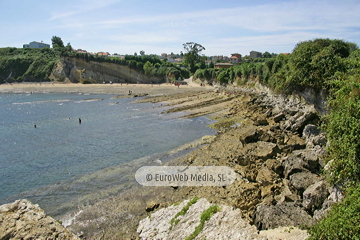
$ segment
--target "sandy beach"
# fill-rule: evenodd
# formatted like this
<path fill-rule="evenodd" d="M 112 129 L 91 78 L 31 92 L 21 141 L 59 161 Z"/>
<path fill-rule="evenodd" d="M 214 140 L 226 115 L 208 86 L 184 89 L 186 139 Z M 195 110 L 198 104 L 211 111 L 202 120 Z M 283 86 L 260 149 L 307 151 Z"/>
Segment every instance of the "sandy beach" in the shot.
<path fill-rule="evenodd" d="M 68 84 L 45 82 L 47 83 L 26 83 L 0 84 L 0 93 L 25 93 L 36 92 L 40 93 L 55 92 L 61 92 L 68 93 L 66 92 L 85 93 L 98 93 L 121 94 L 128 94 L 130 90 L 134 94 L 142 94 L 146 93 L 150 95 L 170 94 L 186 92 L 187 91 L 200 91 L 214 89 L 210 86 L 206 87 L 202 87 L 198 84 L 190 82 L 188 85 L 175 86 L 174 84 L 129 84 L 74 84 L 72 83 Z"/>

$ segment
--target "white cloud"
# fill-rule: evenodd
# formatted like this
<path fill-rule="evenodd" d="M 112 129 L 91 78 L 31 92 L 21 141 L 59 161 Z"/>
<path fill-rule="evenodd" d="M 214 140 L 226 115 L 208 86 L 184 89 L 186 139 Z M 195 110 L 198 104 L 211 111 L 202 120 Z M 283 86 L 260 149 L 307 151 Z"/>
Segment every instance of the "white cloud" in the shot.
<path fill-rule="evenodd" d="M 321 37 L 342 39 L 355 41 L 351 39 L 359 39 L 360 17 L 358 13 L 360 9 L 360 2 L 351 0 L 339 2 L 335 1 L 312 1 L 308 0 L 296 1 L 269 2 L 261 5 L 243 6 L 238 3 L 238 7 L 161 14 L 141 13 L 129 14 L 125 17 L 113 17 L 118 14 L 104 14 L 100 16 L 93 14 L 79 14 L 101 8 L 104 8 L 102 12 L 106 12 L 115 0 L 99 1 L 94 0 L 89 2 L 82 2 L 68 11 L 53 13 L 51 20 L 59 19 L 57 28 L 72 32 L 72 36 L 80 43 L 82 36 L 84 42 L 90 39 L 94 42 L 99 41 L 100 46 L 116 46 L 116 44 L 125 44 L 134 48 L 146 47 L 150 49 L 169 48 L 169 46 L 177 46 L 181 49 L 182 43 L 189 41 L 199 42 L 207 48 L 206 54 L 221 54 L 221 52 L 247 52 L 253 50 L 278 52 L 283 51 L 289 52 L 300 41 Z M 118 8 L 121 6 L 115 4 L 110 7 Z"/>
<path fill-rule="evenodd" d="M 65 6 L 63 7 L 67 10 L 60 11 L 56 11 L 51 13 L 51 16 L 49 20 L 54 20 L 63 18 L 82 13 L 107 7 L 108 6 L 117 2 L 119 1 L 117 0 L 100 0 L 102 1 L 96 0 L 82 0 L 79 4 L 75 5 L 71 5 Z"/>

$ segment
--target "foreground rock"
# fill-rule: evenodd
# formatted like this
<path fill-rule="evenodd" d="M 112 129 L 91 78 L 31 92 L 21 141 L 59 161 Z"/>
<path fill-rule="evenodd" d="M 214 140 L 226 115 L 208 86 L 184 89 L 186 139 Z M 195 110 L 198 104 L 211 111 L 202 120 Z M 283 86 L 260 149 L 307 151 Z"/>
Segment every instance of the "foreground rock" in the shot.
<path fill-rule="evenodd" d="M 248 221 L 241 216 L 241 211 L 228 206 L 222 205 L 218 206 L 210 203 L 203 198 L 192 204 L 188 199 L 177 206 L 173 205 L 167 208 L 164 208 L 150 215 L 141 221 L 137 230 L 141 239 L 185 239 L 190 236 L 194 239 L 234 239 L 251 240 L 256 239 L 260 240 L 273 239 L 280 239 L 275 236 L 280 236 L 284 239 L 295 239 L 299 240 L 308 238 L 306 231 L 295 228 L 285 228 L 268 231 L 263 231 L 259 234 L 255 226 L 250 225 Z M 210 209 L 217 209 L 211 216 L 201 223 L 201 219 L 204 219 L 204 213 Z M 197 228 L 203 224 L 202 230 L 195 234 Z"/>
<path fill-rule="evenodd" d="M 0 239 L 37 239 L 39 240 L 44 239 L 57 239 L 61 240 L 66 239 L 80 239 L 64 227 L 58 222 L 45 214 L 43 210 L 37 205 L 35 205 L 24 199 L 21 200 L 18 200 L 13 203 L 5 204 L 0 207 Z"/>

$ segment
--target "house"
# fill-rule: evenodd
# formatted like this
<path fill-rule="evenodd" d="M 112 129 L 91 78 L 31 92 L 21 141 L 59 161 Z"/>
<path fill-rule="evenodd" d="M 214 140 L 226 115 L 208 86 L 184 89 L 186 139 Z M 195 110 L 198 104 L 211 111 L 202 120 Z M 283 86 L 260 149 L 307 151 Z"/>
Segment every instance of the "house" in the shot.
<path fill-rule="evenodd" d="M 101 57 L 106 57 L 110 56 L 110 53 L 106 52 L 98 52 L 97 55 Z"/>
<path fill-rule="evenodd" d="M 241 62 L 241 54 L 235 53 L 234 54 L 230 54 L 232 55 L 229 59 L 230 63 L 237 63 Z"/>
<path fill-rule="evenodd" d="M 25 44 L 24 43 L 23 48 L 50 48 L 50 44 L 43 43 L 43 41 L 39 42 L 33 41 L 33 42 L 28 43 L 30 44 Z"/>
<path fill-rule="evenodd" d="M 87 51 L 86 50 L 78 49 L 75 51 L 78 53 L 87 53 Z"/>
<path fill-rule="evenodd" d="M 260 52 L 255 51 L 251 51 L 250 53 L 250 57 L 251 59 L 258 58 L 262 58 L 262 53 Z"/>
<path fill-rule="evenodd" d="M 215 63 L 214 66 L 215 69 L 225 68 L 229 68 L 235 65 L 231 64 L 232 63 Z"/>

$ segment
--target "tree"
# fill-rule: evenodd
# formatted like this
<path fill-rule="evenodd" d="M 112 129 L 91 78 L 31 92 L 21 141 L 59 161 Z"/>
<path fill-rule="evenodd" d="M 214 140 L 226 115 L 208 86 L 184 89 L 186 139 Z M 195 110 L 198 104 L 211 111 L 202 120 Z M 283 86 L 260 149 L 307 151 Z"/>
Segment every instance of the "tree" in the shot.
<path fill-rule="evenodd" d="M 263 53 L 263 58 L 271 58 L 272 57 L 270 53 L 266 51 L 266 52 Z"/>
<path fill-rule="evenodd" d="M 144 56 L 145 55 L 145 51 L 143 50 L 141 50 L 140 53 L 141 56 Z"/>
<path fill-rule="evenodd" d="M 72 47 L 70 43 L 67 43 L 66 47 L 65 47 L 67 52 L 71 52 L 73 50 Z"/>
<path fill-rule="evenodd" d="M 341 59 L 348 57 L 350 53 L 350 48 L 348 44 L 341 40 L 321 39 L 307 41 L 298 43 L 290 56 L 289 63 L 289 75 L 287 78 L 287 82 L 298 86 L 314 87 L 318 89 L 323 88 L 325 82 L 331 79 L 335 72 L 344 72 L 344 63 Z"/>
<path fill-rule="evenodd" d="M 205 50 L 205 47 L 197 43 L 192 42 L 188 42 L 184 44 L 183 45 L 184 49 L 186 52 L 184 55 L 184 63 L 189 66 L 190 70 L 190 72 L 194 73 L 196 71 L 195 64 L 201 62 L 202 59 L 200 55 L 201 51 Z"/>
<path fill-rule="evenodd" d="M 147 61 L 144 65 L 143 67 L 144 73 L 148 76 L 153 76 L 154 70 L 155 70 L 154 66 L 151 62 Z"/>
<path fill-rule="evenodd" d="M 61 38 L 57 36 L 53 36 L 52 39 L 51 38 L 53 48 L 63 48 L 65 47 L 63 42 Z"/>
<path fill-rule="evenodd" d="M 214 68 L 214 63 L 211 61 L 209 65 L 209 68 Z"/>
<path fill-rule="evenodd" d="M 137 56 L 137 52 L 136 53 L 135 51 L 134 56 Z"/>

